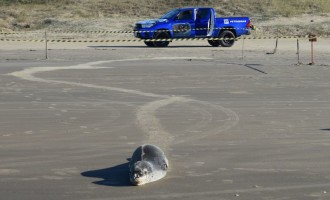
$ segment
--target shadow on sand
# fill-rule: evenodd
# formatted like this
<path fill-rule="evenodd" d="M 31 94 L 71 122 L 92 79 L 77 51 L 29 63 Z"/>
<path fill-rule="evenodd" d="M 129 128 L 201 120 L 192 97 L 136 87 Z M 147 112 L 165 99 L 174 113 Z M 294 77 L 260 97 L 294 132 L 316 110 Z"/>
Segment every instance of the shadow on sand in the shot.
<path fill-rule="evenodd" d="M 112 48 L 133 48 L 150 49 L 152 50 L 157 49 L 161 49 L 178 48 L 213 48 L 215 47 L 204 45 L 206 46 L 200 45 L 201 46 L 195 45 L 186 45 L 174 46 L 170 46 L 163 48 L 165 47 L 149 47 L 141 45 L 142 46 L 138 46 L 120 45 L 112 45 L 114 46 L 108 45 L 110 46 L 88 46 L 89 48 L 100 49 L 108 49 L 112 50 Z"/>
<path fill-rule="evenodd" d="M 87 177 L 103 179 L 103 180 L 93 182 L 94 184 L 106 186 L 121 187 L 128 186 L 132 186 L 132 185 L 129 181 L 129 162 L 122 164 L 113 167 L 102 169 L 93 170 L 84 172 L 81 173 L 82 176 Z"/>
<path fill-rule="evenodd" d="M 330 128 L 325 128 L 327 129 L 321 129 L 319 130 L 326 131 L 330 131 Z"/>

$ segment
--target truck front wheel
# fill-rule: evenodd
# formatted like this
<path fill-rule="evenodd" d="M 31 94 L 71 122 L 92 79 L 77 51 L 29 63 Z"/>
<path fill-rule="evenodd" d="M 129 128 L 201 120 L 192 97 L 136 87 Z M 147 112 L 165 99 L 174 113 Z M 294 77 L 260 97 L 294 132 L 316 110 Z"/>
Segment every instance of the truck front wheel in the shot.
<path fill-rule="evenodd" d="M 219 47 L 220 43 L 219 44 L 219 40 L 208 40 L 208 42 L 211 46 L 215 47 Z"/>
<path fill-rule="evenodd" d="M 149 47 L 154 47 L 154 43 L 153 42 L 149 42 L 145 41 L 144 43 Z"/>
<path fill-rule="evenodd" d="M 230 47 L 234 45 L 235 41 L 235 36 L 233 32 L 231 31 L 226 30 L 222 32 L 221 32 L 219 36 L 219 44 L 223 47 Z"/>
<path fill-rule="evenodd" d="M 167 41 L 158 41 L 153 42 L 154 46 L 157 47 L 166 47 L 168 46 L 170 41 L 168 41 L 166 40 L 171 38 L 170 37 L 170 36 L 168 32 L 164 31 L 159 31 L 161 32 L 156 32 L 154 36 L 154 39 L 164 39 Z"/>

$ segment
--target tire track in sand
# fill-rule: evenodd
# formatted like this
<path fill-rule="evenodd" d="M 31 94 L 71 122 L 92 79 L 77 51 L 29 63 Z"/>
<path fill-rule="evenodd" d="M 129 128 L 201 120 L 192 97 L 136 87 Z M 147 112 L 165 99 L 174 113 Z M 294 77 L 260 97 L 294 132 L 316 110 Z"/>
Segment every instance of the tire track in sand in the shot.
<path fill-rule="evenodd" d="M 139 58 L 115 60 L 98 61 L 63 67 L 34 67 L 25 69 L 7 74 L 18 78 L 30 81 L 54 84 L 65 84 L 73 86 L 101 89 L 110 91 L 114 91 L 138 95 L 140 96 L 157 98 L 157 100 L 150 102 L 138 108 L 136 114 L 136 120 L 137 124 L 148 136 L 148 143 L 155 144 L 166 150 L 173 142 L 175 136 L 172 135 L 163 128 L 161 122 L 156 116 L 156 112 L 161 108 L 174 103 L 187 103 L 191 102 L 207 106 L 225 113 L 228 118 L 225 124 L 210 131 L 206 134 L 195 136 L 189 136 L 189 139 L 178 140 L 174 143 L 183 143 L 189 140 L 189 141 L 205 137 L 219 133 L 229 129 L 237 124 L 239 120 L 239 118 L 235 112 L 221 106 L 215 105 L 205 102 L 194 100 L 189 98 L 143 92 L 141 91 L 107 86 L 103 86 L 91 84 L 73 82 L 56 80 L 44 79 L 34 75 L 44 72 L 48 72 L 60 70 L 75 69 L 79 70 L 84 69 L 92 69 L 113 68 L 111 67 L 100 67 L 96 65 L 106 64 L 104 63 L 125 62 L 151 60 L 179 60 L 194 59 L 201 60 L 210 59 L 212 58 L 179 57 L 161 57 L 157 58 Z"/>

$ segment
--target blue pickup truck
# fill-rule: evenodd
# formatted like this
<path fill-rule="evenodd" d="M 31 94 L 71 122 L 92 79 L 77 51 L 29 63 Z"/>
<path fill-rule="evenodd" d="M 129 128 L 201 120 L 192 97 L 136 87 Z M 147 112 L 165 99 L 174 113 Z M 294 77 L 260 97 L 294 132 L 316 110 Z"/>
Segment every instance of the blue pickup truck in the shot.
<path fill-rule="evenodd" d="M 254 26 L 252 26 L 249 17 L 229 17 L 217 18 L 214 8 L 196 7 L 189 8 L 180 8 L 172 10 L 158 19 L 140 21 L 134 25 L 134 35 L 138 38 L 145 39 L 145 44 L 150 47 L 167 47 L 172 39 L 181 38 L 209 38 L 208 43 L 215 47 L 221 46 L 224 47 L 229 47 L 233 46 L 235 42 L 235 38 L 245 35 L 249 35 Z M 155 39 L 157 40 L 148 41 L 148 39 Z"/>

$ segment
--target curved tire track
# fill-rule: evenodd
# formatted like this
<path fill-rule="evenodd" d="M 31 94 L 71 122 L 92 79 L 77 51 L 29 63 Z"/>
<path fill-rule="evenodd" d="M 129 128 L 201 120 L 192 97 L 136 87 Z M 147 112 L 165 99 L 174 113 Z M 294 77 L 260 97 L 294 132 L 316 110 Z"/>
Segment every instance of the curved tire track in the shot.
<path fill-rule="evenodd" d="M 14 76 L 25 80 L 53 84 L 64 84 L 76 86 L 114 91 L 138 95 L 140 96 L 157 98 L 162 100 L 156 100 L 148 103 L 138 108 L 136 115 L 137 115 L 137 124 L 148 136 L 148 143 L 156 144 L 165 149 L 166 149 L 173 143 L 183 143 L 189 141 L 198 139 L 212 135 L 214 135 L 227 130 L 234 126 L 238 123 L 239 119 L 238 115 L 233 111 L 218 105 L 214 105 L 209 103 L 195 100 L 184 97 L 175 97 L 167 95 L 161 95 L 152 93 L 148 93 L 136 90 L 132 90 L 128 89 L 90 84 L 65 81 L 43 79 L 34 75 L 44 72 L 47 72 L 59 70 L 74 69 L 93 69 L 110 68 L 108 67 L 97 67 L 97 65 L 108 63 L 137 61 L 146 60 L 167 60 L 204 59 L 211 59 L 209 58 L 179 57 L 170 58 L 164 57 L 159 58 L 153 58 L 147 59 L 143 58 L 129 59 L 115 60 L 91 62 L 82 64 L 64 67 L 35 67 L 29 68 L 19 71 L 13 72 L 7 75 Z M 225 123 L 225 124 L 210 130 L 205 134 L 201 134 L 193 136 L 189 136 L 189 138 L 179 140 L 174 142 L 174 136 L 167 132 L 163 127 L 160 121 L 156 116 L 156 112 L 161 108 L 177 102 L 184 103 L 194 103 L 202 105 L 224 112 L 228 118 Z M 204 126 L 208 123 L 203 122 L 196 126 Z M 209 112 L 205 111 L 207 115 L 211 115 Z"/>

